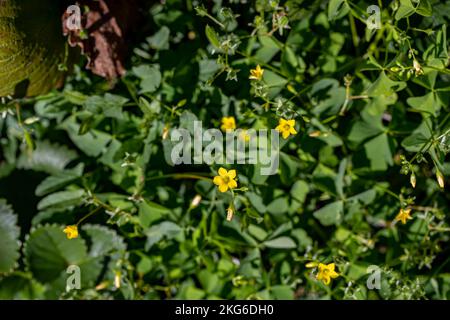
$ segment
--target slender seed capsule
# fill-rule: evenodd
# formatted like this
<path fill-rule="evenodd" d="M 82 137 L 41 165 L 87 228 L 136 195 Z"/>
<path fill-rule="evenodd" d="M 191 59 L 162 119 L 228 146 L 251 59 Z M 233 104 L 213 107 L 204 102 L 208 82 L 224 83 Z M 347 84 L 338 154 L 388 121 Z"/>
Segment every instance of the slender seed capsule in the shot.
<path fill-rule="evenodd" d="M 441 189 L 444 189 L 445 184 L 444 181 L 444 177 L 440 170 L 438 168 L 436 172 L 436 177 L 439 185 Z"/>
<path fill-rule="evenodd" d="M 413 172 L 410 177 L 410 182 L 413 188 L 417 187 L 416 186 L 416 177 L 414 173 L 415 172 Z"/>

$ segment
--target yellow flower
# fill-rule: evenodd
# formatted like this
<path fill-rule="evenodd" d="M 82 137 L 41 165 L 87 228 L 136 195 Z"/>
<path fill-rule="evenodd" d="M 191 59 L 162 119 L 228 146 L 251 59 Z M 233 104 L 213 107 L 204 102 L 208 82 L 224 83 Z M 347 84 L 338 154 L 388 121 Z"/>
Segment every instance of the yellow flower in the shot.
<path fill-rule="evenodd" d="M 218 176 L 214 177 L 214 181 L 213 179 L 214 184 L 218 186 L 220 192 L 225 192 L 229 190 L 227 189 L 233 189 L 237 187 L 237 183 L 234 179 L 236 178 L 236 170 L 231 170 L 227 171 L 226 169 L 221 167 L 218 171 Z"/>
<path fill-rule="evenodd" d="M 251 69 L 250 71 L 250 75 L 249 79 L 253 80 L 257 80 L 260 81 L 262 79 L 264 71 L 265 70 L 261 68 L 260 65 L 257 65 L 255 69 Z"/>
<path fill-rule="evenodd" d="M 401 208 L 399 213 L 398 214 L 395 219 L 396 221 L 400 221 L 404 224 L 406 224 L 407 220 L 409 220 L 413 219 L 410 214 L 411 210 L 412 209 L 405 209 Z"/>
<path fill-rule="evenodd" d="M 335 269 L 335 264 L 333 263 L 326 265 L 322 263 L 319 263 L 318 268 L 319 270 L 316 279 L 320 281 L 321 279 L 325 285 L 329 285 L 332 278 L 334 279 L 335 278 L 340 277 L 338 273 L 334 271 Z"/>
<path fill-rule="evenodd" d="M 279 124 L 275 129 L 281 133 L 283 138 L 286 139 L 292 134 L 293 135 L 297 134 L 297 132 L 294 127 L 295 127 L 295 121 L 294 119 L 290 120 L 287 120 L 282 118 L 279 120 Z"/>
<path fill-rule="evenodd" d="M 222 118 L 222 122 L 221 129 L 222 131 L 233 130 L 236 128 L 235 118 L 231 116 L 229 117 L 224 117 Z"/>
<path fill-rule="evenodd" d="M 74 239 L 78 237 L 78 230 L 77 225 L 69 225 L 71 226 L 67 226 L 63 231 L 67 236 L 68 239 Z"/>

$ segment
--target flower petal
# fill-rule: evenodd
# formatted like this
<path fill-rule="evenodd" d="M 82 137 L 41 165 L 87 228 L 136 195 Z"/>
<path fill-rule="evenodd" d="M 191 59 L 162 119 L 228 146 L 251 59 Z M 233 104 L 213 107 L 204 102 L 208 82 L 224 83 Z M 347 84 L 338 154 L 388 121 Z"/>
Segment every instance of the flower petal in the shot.
<path fill-rule="evenodd" d="M 224 178 L 227 177 L 227 170 L 225 168 L 221 167 L 220 169 L 219 167 L 218 174 L 221 175 L 219 176 Z"/>
<path fill-rule="evenodd" d="M 219 191 L 223 193 L 228 191 L 229 188 L 227 184 L 221 184 L 221 186 L 220 184 L 218 188 L 219 190 Z"/>
<path fill-rule="evenodd" d="M 215 176 L 213 180 L 213 182 L 215 185 L 219 185 L 223 184 L 223 180 L 222 177 L 218 176 Z"/>
<path fill-rule="evenodd" d="M 295 120 L 293 119 L 291 120 L 287 120 L 286 123 L 292 127 L 295 126 Z"/>
<path fill-rule="evenodd" d="M 228 184 L 228 187 L 232 189 L 236 188 L 237 186 L 237 182 L 234 180 L 230 180 Z"/>
<path fill-rule="evenodd" d="M 232 169 L 234 170 L 229 170 L 228 173 L 228 177 L 232 179 L 234 179 L 236 176 L 236 170 Z"/>

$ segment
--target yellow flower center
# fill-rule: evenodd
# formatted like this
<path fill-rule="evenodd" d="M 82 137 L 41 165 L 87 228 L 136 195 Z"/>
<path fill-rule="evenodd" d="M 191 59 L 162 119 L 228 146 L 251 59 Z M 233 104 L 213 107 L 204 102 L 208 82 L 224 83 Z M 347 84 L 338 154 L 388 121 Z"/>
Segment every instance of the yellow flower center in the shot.
<path fill-rule="evenodd" d="M 226 177 L 222 177 L 222 179 L 224 184 L 228 184 L 230 181 L 230 180 L 229 176 L 224 176 Z"/>

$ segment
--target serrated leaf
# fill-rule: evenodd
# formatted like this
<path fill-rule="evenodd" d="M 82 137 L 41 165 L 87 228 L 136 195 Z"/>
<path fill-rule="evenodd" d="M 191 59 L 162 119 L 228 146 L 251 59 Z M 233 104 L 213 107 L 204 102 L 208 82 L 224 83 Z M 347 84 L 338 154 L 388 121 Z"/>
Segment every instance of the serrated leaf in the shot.
<path fill-rule="evenodd" d="M 31 232 L 31 233 L 25 244 L 25 256 L 30 270 L 36 279 L 45 283 L 55 280 L 71 265 L 80 265 L 86 259 L 87 253 L 87 249 L 84 241 L 80 238 L 68 240 L 63 232 L 63 227 L 51 226 L 42 226 Z"/>
<path fill-rule="evenodd" d="M 85 194 L 85 191 L 81 189 L 77 190 L 71 191 L 64 191 L 51 194 L 43 199 L 38 203 L 38 210 L 44 210 L 48 208 L 55 208 L 53 207 L 63 208 L 78 204 L 80 204 L 82 199 Z"/>
<path fill-rule="evenodd" d="M 71 139 L 76 146 L 89 156 L 96 157 L 100 155 L 111 140 L 113 138 L 109 134 L 96 130 L 91 130 L 83 135 L 79 135 L 80 129 L 80 125 L 76 121 L 74 117 L 70 117 L 61 124 L 60 127 L 68 132 L 68 134 Z"/>
<path fill-rule="evenodd" d="M 126 251 L 126 245 L 124 242 L 123 238 L 118 235 L 115 231 L 103 226 L 97 225 L 84 225 L 82 229 L 91 239 L 91 244 L 89 252 L 89 256 L 94 257 L 100 257 L 108 255 L 116 251 Z"/>
<path fill-rule="evenodd" d="M 37 1 L 33 0 L 2 0 L 0 7 L 0 36 L 1 40 L 0 53 L 0 96 L 15 95 L 20 97 L 43 94 L 56 87 L 63 80 L 63 73 L 58 70 L 59 64 L 64 63 L 65 53 L 65 40 L 62 34 L 61 15 L 59 8 L 52 0 Z"/>
<path fill-rule="evenodd" d="M 20 244 L 19 240 L 20 234 L 20 230 L 17 224 L 18 220 L 11 207 L 7 205 L 5 201 L 0 199 L 0 269 L 0 274 L 10 272 L 14 267 L 20 255 L 19 248 L 20 250 Z"/>
<path fill-rule="evenodd" d="M 36 144 L 36 149 L 31 153 L 31 157 L 28 153 L 22 153 L 17 164 L 18 168 L 25 169 L 31 169 L 37 171 L 43 171 L 51 174 L 55 174 L 60 172 L 72 161 L 77 157 L 77 153 L 74 151 L 69 149 L 65 146 L 61 146 L 57 144 L 53 144 L 47 141 L 43 141 Z"/>
<path fill-rule="evenodd" d="M 123 118 L 122 111 L 123 106 L 128 102 L 128 99 L 121 96 L 115 95 L 108 93 L 106 93 L 103 97 L 99 96 L 92 96 L 86 99 L 84 104 L 87 110 L 95 114 L 101 114 L 107 117 L 115 118 L 119 120 Z"/>
<path fill-rule="evenodd" d="M 54 192 L 70 184 L 78 179 L 81 175 L 83 171 L 83 166 L 82 164 L 71 170 L 67 170 L 63 173 L 57 173 L 56 175 L 48 177 L 39 184 L 36 189 L 35 194 L 38 196 L 43 196 L 50 193 Z"/>

